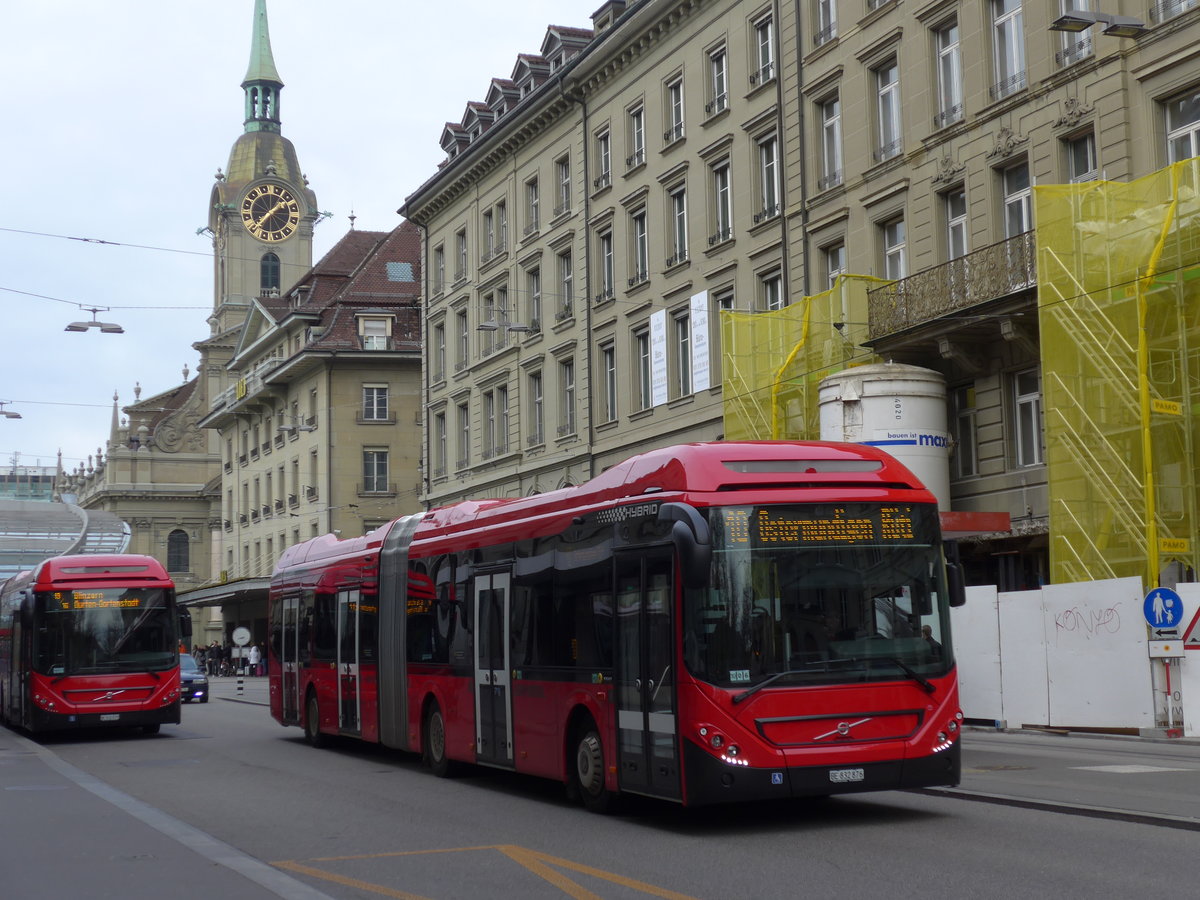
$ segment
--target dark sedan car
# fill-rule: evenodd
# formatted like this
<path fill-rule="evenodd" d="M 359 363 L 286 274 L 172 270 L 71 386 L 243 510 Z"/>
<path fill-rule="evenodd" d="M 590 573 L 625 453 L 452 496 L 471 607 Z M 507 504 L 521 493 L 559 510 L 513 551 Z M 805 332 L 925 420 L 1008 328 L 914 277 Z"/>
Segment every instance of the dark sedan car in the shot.
<path fill-rule="evenodd" d="M 181 698 L 183 702 L 190 702 L 196 700 L 202 703 L 207 703 L 209 698 L 209 686 L 207 677 L 191 654 L 180 654 L 181 688 Z"/>

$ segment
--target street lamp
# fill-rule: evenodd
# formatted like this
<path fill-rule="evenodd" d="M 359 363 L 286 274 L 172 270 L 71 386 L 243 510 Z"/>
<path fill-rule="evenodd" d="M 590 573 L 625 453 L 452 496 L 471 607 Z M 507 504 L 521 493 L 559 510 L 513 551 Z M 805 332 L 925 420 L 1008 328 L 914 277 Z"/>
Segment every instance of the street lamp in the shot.
<path fill-rule="evenodd" d="M 1148 31 L 1145 23 L 1132 17 L 1072 9 L 1054 20 L 1050 26 L 1050 30 L 1075 33 L 1082 32 L 1095 25 L 1104 25 L 1103 34 L 1115 37 L 1137 37 Z"/>
<path fill-rule="evenodd" d="M 101 311 L 109 311 L 111 308 L 93 307 L 86 307 L 80 306 L 80 310 L 91 312 L 93 316 L 92 321 L 78 321 L 70 323 L 64 330 L 70 332 L 85 332 L 94 327 L 99 329 L 100 333 L 120 334 L 125 332 L 120 325 L 113 323 L 100 322 L 96 320 L 96 315 Z"/>
<path fill-rule="evenodd" d="M 9 401 L 0 401 L 0 417 L 11 419 L 18 419 L 22 418 L 22 414 L 4 409 L 4 405 Z"/>

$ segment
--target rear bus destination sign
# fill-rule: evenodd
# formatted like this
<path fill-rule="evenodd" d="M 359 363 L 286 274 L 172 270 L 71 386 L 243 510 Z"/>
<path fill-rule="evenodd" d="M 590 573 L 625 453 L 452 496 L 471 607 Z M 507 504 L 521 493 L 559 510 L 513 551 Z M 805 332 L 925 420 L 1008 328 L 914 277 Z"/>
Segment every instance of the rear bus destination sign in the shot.
<path fill-rule="evenodd" d="M 751 531 L 755 532 L 760 545 L 784 544 L 789 545 L 831 545 L 915 540 L 911 506 L 903 505 L 884 506 L 822 507 L 819 514 L 806 514 L 806 510 L 798 508 L 760 507 L 752 511 L 748 509 L 730 509 L 726 514 L 727 533 L 734 542 L 749 542 Z"/>

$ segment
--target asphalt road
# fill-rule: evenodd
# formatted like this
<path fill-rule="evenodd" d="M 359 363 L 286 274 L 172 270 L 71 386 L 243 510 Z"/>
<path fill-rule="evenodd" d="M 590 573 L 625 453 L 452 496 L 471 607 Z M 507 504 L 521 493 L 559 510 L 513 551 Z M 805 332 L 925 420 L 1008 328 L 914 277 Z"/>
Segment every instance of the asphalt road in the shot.
<path fill-rule="evenodd" d="M 208 897 L 300 896 L 300 888 L 335 898 L 427 898 L 433 900 L 496 898 L 672 898 L 915 897 L 1127 897 L 1150 893 L 1193 897 L 1196 881 L 1189 871 L 1199 828 L 1195 798 L 1200 797 L 1200 748 L 1195 744 L 1034 735 L 966 734 L 964 785 L 954 792 L 884 793 L 811 802 L 688 810 L 636 799 L 617 816 L 596 816 L 568 803 L 558 785 L 480 768 L 455 779 L 435 779 L 413 757 L 342 741 L 319 751 L 304 745 L 299 729 L 282 729 L 254 702 L 238 702 L 232 680 L 215 685 L 213 702 L 185 707 L 183 723 L 156 736 L 113 734 L 46 741 L 40 749 L 156 816 L 154 840 L 217 842 L 235 852 L 184 873 L 163 896 L 190 895 L 207 878 L 241 878 L 236 867 L 257 865 L 281 877 L 274 885 L 262 877 L 243 892 L 223 884 Z M 72 822 L 71 842 L 80 842 L 89 828 L 118 829 L 128 812 L 118 806 L 91 822 Z M 89 872 L 79 863 L 79 897 L 109 896 L 87 890 Z M 240 700 L 253 701 L 262 696 L 262 681 L 248 683 Z M 25 802 L 53 804 L 52 791 L 24 794 Z M 0 841 L 0 872 L 15 864 Z M 38 896 L 0 893 L 7 900 L 41 900 Z M 65 852 L 61 864 L 76 865 Z"/>

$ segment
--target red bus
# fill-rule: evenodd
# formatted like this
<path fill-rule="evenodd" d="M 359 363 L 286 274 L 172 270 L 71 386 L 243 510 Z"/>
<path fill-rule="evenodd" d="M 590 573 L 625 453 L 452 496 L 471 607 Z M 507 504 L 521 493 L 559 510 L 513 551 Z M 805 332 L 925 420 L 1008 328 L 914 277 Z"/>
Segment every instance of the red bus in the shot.
<path fill-rule="evenodd" d="M 284 725 L 299 725 L 314 746 L 338 734 L 421 753 L 436 774 L 458 763 L 474 763 L 557 779 L 590 808 L 603 809 L 621 792 L 693 804 L 958 784 L 960 713 L 948 609 L 964 599 L 961 575 L 944 561 L 936 501 L 908 470 L 887 454 L 866 445 L 788 442 L 722 442 L 672 447 L 635 456 L 582 485 L 524 498 L 465 502 L 396 520 L 360 538 L 319 537 L 286 550 L 271 580 L 269 665 L 271 714 Z"/>
<path fill-rule="evenodd" d="M 52 557 L 0 585 L 0 721 L 35 732 L 115 725 L 140 727 L 146 733 L 158 733 L 161 723 L 180 723 L 179 641 L 191 636 L 186 614 L 177 618 L 175 586 L 160 563 L 149 556 L 96 554 Z"/>

